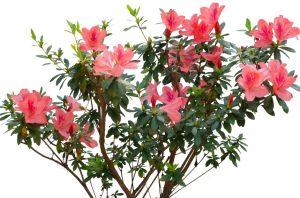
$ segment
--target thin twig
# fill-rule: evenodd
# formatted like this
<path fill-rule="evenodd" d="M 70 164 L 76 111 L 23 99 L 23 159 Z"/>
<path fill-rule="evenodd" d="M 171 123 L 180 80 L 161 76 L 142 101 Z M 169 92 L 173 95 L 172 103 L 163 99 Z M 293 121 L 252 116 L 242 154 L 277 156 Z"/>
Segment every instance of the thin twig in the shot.
<path fill-rule="evenodd" d="M 52 153 L 61 163 L 61 164 L 65 164 L 62 160 L 56 153 L 55 151 L 54 153 L 54 151 L 43 138 L 42 140 Z"/>
<path fill-rule="evenodd" d="M 93 193 L 95 198 L 97 197 L 92 183 L 91 180 L 89 182 L 91 186 Z"/>
<path fill-rule="evenodd" d="M 187 184 L 185 185 L 187 186 L 184 186 L 176 191 L 176 192 L 173 193 L 169 196 L 172 197 L 173 196 L 184 188 L 191 184 L 206 174 L 211 171 L 214 167 L 213 166 L 207 170 L 203 173 L 191 181 Z M 220 165 L 223 161 L 222 161 L 218 164 Z"/>
<path fill-rule="evenodd" d="M 145 198 L 146 195 L 152 186 L 154 182 L 159 175 L 159 170 L 158 173 L 155 177 L 151 183 L 149 187 L 147 187 L 146 191 L 143 196 L 142 198 Z M 145 183 L 145 185 L 146 185 L 146 184 Z"/>
<path fill-rule="evenodd" d="M 90 191 L 89 190 L 84 182 L 84 181 L 81 180 L 67 165 L 63 163 L 62 162 L 60 158 L 54 153 L 53 152 L 54 152 L 51 147 L 50 146 L 51 151 L 53 151 L 52 153 L 53 154 L 57 157 L 58 157 L 59 161 L 49 157 L 41 153 L 35 149 L 36 148 L 31 147 L 32 150 L 39 155 L 44 158 L 54 162 L 59 165 L 66 169 L 72 176 L 76 178 L 76 179 L 82 186 L 88 194 L 90 198 L 94 198 Z M 45 142 L 44 139 L 43 141 Z M 25 144 L 27 143 L 22 143 Z"/>

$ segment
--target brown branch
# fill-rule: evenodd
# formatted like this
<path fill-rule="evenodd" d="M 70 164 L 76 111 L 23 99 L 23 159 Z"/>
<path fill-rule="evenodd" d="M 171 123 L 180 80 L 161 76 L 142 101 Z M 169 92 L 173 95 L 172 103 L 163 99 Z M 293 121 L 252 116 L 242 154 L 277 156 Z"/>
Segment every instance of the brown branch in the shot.
<path fill-rule="evenodd" d="M 197 153 L 195 149 L 192 149 L 191 152 L 191 154 L 185 165 L 186 166 L 181 167 L 183 168 L 181 169 L 183 174 L 185 174 L 188 169 L 196 156 L 196 152 Z"/>
<path fill-rule="evenodd" d="M 146 191 L 143 196 L 142 198 L 144 198 L 145 197 L 147 193 L 150 189 L 154 182 L 157 178 L 159 175 L 160 171 L 159 170 L 156 176 L 155 176 L 149 187 L 147 187 Z"/>
<path fill-rule="evenodd" d="M 155 170 L 154 166 L 151 166 L 151 167 L 149 171 L 145 177 L 144 177 L 142 181 L 134 191 L 133 193 L 136 197 L 137 196 L 141 193 L 142 190 L 145 186 L 150 177 L 153 173 Z M 163 147 L 163 149 L 158 152 L 158 156 L 162 155 L 161 160 L 165 159 L 164 158 L 163 154 L 166 149 L 170 147 L 169 146 L 168 144 L 167 146 Z M 169 159 L 169 157 L 168 157 L 166 161 L 170 160 Z"/>
<path fill-rule="evenodd" d="M 195 149 L 191 149 L 184 161 L 181 166 L 181 169 L 182 171 L 187 162 L 194 150 Z"/>
<path fill-rule="evenodd" d="M 135 190 L 133 192 L 134 195 L 137 196 L 138 196 L 146 184 L 148 180 L 155 170 L 154 166 L 153 168 L 152 166 L 151 168 L 145 177 Z"/>
<path fill-rule="evenodd" d="M 135 198 L 127 187 L 115 168 L 113 163 L 111 159 L 109 157 L 106 151 L 105 144 L 105 135 L 106 115 L 107 105 L 104 99 L 102 87 L 101 89 L 101 82 L 100 83 L 100 87 L 98 90 L 97 88 L 97 93 L 100 105 L 100 123 L 98 128 L 99 136 L 99 140 L 100 150 L 104 159 L 107 163 L 112 175 L 117 182 L 128 198 Z"/>

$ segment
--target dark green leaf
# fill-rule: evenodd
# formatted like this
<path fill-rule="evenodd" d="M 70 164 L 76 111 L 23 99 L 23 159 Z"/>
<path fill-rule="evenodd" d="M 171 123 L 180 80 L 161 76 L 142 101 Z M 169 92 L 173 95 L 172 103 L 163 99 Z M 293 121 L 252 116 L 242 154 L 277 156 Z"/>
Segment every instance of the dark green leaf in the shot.
<path fill-rule="evenodd" d="M 296 52 L 293 48 L 287 47 L 283 46 L 285 47 L 279 47 L 282 49 L 289 52 L 295 53 Z"/>
<path fill-rule="evenodd" d="M 293 89 L 300 92 L 300 86 L 296 84 L 293 84 L 292 87 Z"/>

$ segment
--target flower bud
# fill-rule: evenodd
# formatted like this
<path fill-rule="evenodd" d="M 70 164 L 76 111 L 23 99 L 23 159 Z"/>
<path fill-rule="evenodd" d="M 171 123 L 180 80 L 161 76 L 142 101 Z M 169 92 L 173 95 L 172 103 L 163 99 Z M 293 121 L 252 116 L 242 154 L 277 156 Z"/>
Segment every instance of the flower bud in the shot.
<path fill-rule="evenodd" d="M 233 103 L 233 95 L 231 92 L 230 95 L 228 97 L 227 108 L 230 109 L 232 107 Z"/>
<path fill-rule="evenodd" d="M 215 28 L 215 32 L 216 36 L 220 36 L 221 34 L 221 28 L 219 22 L 217 22 L 214 28 Z"/>
<path fill-rule="evenodd" d="M 26 139 L 28 134 L 27 131 L 26 127 L 24 126 L 23 126 L 21 131 L 21 135 L 22 139 Z"/>

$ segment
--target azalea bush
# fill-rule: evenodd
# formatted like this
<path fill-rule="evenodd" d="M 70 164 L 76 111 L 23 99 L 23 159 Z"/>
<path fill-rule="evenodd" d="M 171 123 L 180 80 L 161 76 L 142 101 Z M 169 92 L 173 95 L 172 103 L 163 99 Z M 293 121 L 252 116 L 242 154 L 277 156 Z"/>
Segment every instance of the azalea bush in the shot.
<path fill-rule="evenodd" d="M 79 23 L 68 22 L 69 32 L 76 40 L 71 45 L 75 58 L 69 59 L 65 57 L 62 49 L 55 50 L 44 42 L 43 36 L 39 36 L 31 29 L 31 37 L 43 54 L 37 56 L 48 61 L 43 65 L 54 65 L 58 73 L 50 81 L 55 83 L 59 88 L 66 87 L 70 89 L 69 95 L 62 95 L 53 100 L 43 89 L 37 90 L 22 89 L 19 93 L 8 94 L 1 106 L 0 120 L 6 123 L 8 131 L 16 137 L 18 144 L 25 145 L 34 152 L 66 169 L 82 186 L 90 198 L 102 197 L 106 192 L 106 197 L 118 197 L 125 196 L 130 198 L 151 196 L 165 198 L 170 197 L 228 159 L 236 166 L 240 160 L 240 153 L 247 148 L 243 134 L 235 136 L 231 133 L 234 125 L 243 127 L 247 119 L 255 119 L 255 112 L 264 109 L 269 115 L 274 116 L 274 103 L 278 103 L 284 112 L 289 113 L 287 102 L 292 99 L 291 87 L 300 92 L 300 87 L 295 84 L 297 76 L 293 70 L 289 71 L 290 66 L 282 62 L 282 57 L 295 52 L 288 44 L 288 40 L 300 34 L 299 28 L 293 26 L 293 22 L 283 16 L 275 17 L 271 23 L 261 19 L 254 27 L 247 18 L 242 36 L 253 38 L 252 45 L 245 46 L 237 45 L 226 40 L 225 23 L 219 19 L 225 6 L 214 2 L 208 7 L 200 7 L 200 12 L 188 17 L 182 16 L 174 10 L 165 11 L 161 10 L 162 34 L 151 38 L 144 34 L 147 20 L 140 15 L 140 8 L 127 7 L 134 23 L 124 31 L 138 30 L 146 40 L 138 44 L 124 43 L 110 47 L 106 45 L 105 38 L 112 35 L 109 31 L 109 21 L 89 28 L 81 28 Z M 191 175 L 201 162 L 207 170 L 199 176 Z M 93 187 L 96 182 L 100 184 Z"/>

